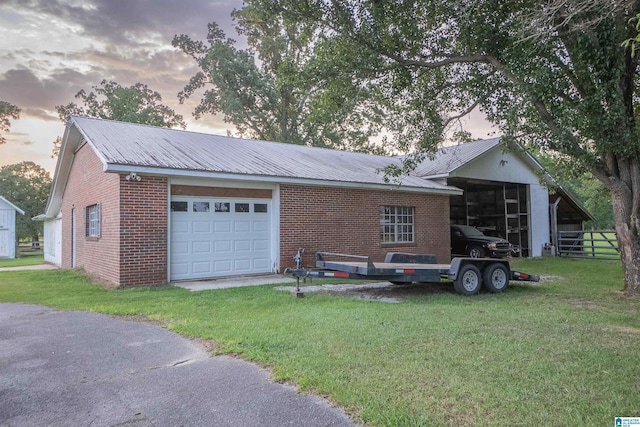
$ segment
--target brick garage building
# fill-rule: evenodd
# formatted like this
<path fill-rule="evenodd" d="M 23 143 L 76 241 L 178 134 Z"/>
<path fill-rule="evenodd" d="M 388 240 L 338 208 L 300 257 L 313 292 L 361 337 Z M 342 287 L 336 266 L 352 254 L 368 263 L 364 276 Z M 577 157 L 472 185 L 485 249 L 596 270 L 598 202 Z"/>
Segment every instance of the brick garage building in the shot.
<path fill-rule="evenodd" d="M 439 262 L 449 262 L 449 197 L 461 194 L 459 189 L 414 176 L 404 176 L 401 183 L 386 183 L 380 170 L 399 159 L 263 141 L 254 141 L 82 117 L 72 117 L 67 125 L 45 217 L 45 234 L 61 235 L 60 242 L 49 249 L 45 258 L 66 268 L 82 268 L 88 273 L 119 286 L 159 285 L 171 281 L 278 272 L 293 265 L 293 256 L 300 246 L 306 249 L 305 265 L 312 265 L 316 250 L 371 255 L 374 260 L 382 260 L 386 252 L 397 251 L 435 254 Z"/>

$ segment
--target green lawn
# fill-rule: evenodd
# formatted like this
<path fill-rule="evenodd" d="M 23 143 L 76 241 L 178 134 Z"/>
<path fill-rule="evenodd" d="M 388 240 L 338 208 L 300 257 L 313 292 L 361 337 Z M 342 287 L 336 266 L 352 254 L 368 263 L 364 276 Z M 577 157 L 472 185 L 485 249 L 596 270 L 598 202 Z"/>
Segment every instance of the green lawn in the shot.
<path fill-rule="evenodd" d="M 17 258 L 13 259 L 0 259 L 0 268 L 5 267 L 27 266 L 34 265 L 38 265 L 44 263 L 44 257 L 43 252 L 39 251 L 37 252 L 21 252 Z"/>
<path fill-rule="evenodd" d="M 513 284 L 506 293 L 466 297 L 426 287 L 424 293 L 408 295 L 404 303 L 390 304 L 309 292 L 301 299 L 268 286 L 197 292 L 170 287 L 151 289 L 105 290 L 87 283 L 85 278 L 70 271 L 0 272 L 0 301 L 35 303 L 63 309 L 88 310 L 118 315 L 141 315 L 160 322 L 180 334 L 216 340 L 220 353 L 232 353 L 270 367 L 276 380 L 298 384 L 302 390 L 315 392 L 346 408 L 356 421 L 374 426 L 512 425 L 517 426 L 612 425 L 615 416 L 639 416 L 640 384 L 640 300 L 621 295 L 622 277 L 620 262 L 558 259 L 536 259 L 517 262 L 516 270 L 556 277 L 538 284 Z"/>

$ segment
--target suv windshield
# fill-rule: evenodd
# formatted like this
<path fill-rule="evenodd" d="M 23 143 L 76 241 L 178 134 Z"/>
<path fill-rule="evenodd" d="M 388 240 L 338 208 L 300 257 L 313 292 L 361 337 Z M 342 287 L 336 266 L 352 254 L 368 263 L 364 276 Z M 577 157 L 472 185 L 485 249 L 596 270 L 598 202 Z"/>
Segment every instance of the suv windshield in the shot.
<path fill-rule="evenodd" d="M 469 226 L 457 226 L 465 237 L 481 237 L 485 235 L 479 230 L 473 227 Z"/>

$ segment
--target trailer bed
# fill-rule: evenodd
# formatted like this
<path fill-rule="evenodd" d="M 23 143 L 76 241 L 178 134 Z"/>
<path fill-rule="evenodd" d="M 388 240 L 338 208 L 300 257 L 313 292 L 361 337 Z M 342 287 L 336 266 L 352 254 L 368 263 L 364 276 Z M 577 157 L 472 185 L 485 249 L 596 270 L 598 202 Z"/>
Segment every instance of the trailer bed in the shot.
<path fill-rule="evenodd" d="M 384 262 L 372 262 L 371 258 L 367 256 L 321 252 L 316 252 L 316 269 L 308 270 L 299 266 L 300 261 L 303 250 L 301 248 L 295 258 L 299 265 L 294 269 L 288 269 L 284 272 L 294 275 L 297 279 L 297 287 L 299 295 L 299 278 L 316 277 L 320 278 L 327 277 L 384 280 L 390 281 L 395 284 L 421 282 L 430 283 L 439 282 L 443 277 L 452 280 L 456 291 L 461 294 L 470 295 L 477 293 L 484 280 L 484 287 L 491 292 L 501 292 L 507 287 L 509 280 L 528 281 L 539 281 L 539 276 L 512 271 L 508 261 L 501 259 L 453 258 L 450 264 L 437 264 L 435 256 L 429 255 L 398 253 L 388 253 Z M 343 258 L 361 259 L 359 261 L 348 261 Z"/>
<path fill-rule="evenodd" d="M 338 271 L 351 272 L 366 275 L 374 275 L 381 271 L 389 270 L 397 273 L 414 272 L 421 270 L 437 271 L 444 274 L 448 273 L 451 264 L 424 264 L 402 263 L 374 262 L 370 266 L 367 262 L 347 261 L 322 261 L 320 265 L 315 266 Z"/>

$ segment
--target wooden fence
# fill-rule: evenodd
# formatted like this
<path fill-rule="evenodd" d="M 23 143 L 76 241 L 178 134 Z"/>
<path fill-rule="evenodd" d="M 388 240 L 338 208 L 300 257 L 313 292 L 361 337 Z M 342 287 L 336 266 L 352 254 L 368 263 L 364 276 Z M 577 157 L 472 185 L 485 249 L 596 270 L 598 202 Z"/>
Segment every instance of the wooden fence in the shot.
<path fill-rule="evenodd" d="M 18 252 L 33 252 L 42 251 L 44 247 L 44 243 L 43 239 L 38 241 L 19 241 L 17 245 L 17 248 Z"/>
<path fill-rule="evenodd" d="M 576 258 L 585 258 L 611 260 L 620 260 L 619 250 L 616 237 L 614 230 L 592 230 L 590 231 L 558 231 L 558 243 L 557 252 L 558 256 L 562 256 Z"/>

